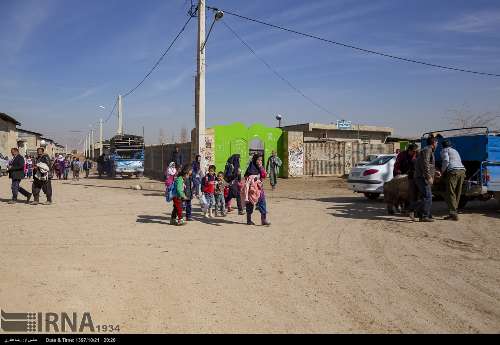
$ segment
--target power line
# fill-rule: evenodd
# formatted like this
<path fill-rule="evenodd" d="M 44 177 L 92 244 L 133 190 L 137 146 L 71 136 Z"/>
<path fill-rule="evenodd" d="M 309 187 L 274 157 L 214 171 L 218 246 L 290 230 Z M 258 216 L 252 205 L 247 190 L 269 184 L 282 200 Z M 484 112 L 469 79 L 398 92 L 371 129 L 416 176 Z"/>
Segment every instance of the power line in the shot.
<path fill-rule="evenodd" d="M 291 88 L 312 104 L 315 106 L 331 115 L 335 115 L 327 109 L 315 101 L 305 94 L 298 88 L 294 85 L 275 69 L 266 61 L 256 53 L 254 49 L 245 41 L 238 35 L 236 31 L 231 28 L 225 21 L 221 21 L 226 27 L 226 28 L 231 31 L 234 35 L 244 46 L 248 48 L 253 55 L 258 59 L 271 71 L 281 80 L 287 84 Z"/>
<path fill-rule="evenodd" d="M 165 56 L 169 51 L 177 40 L 181 35 L 186 28 L 188 24 L 193 17 L 191 14 L 188 19 L 179 32 L 175 37 L 173 40 L 163 53 L 150 70 L 136 86 L 124 94 L 123 97 L 126 97 L 132 93 L 138 88 L 142 85 L 142 84 L 151 74 L 159 65 Z"/>
<path fill-rule="evenodd" d="M 232 12 L 225 10 L 221 10 L 226 14 L 232 15 L 236 17 L 284 31 L 311 38 L 332 44 L 352 49 L 366 53 L 402 61 L 423 65 L 431 67 L 454 71 L 486 76 L 500 77 L 500 74 L 482 72 L 471 70 L 447 66 L 430 63 L 419 60 L 401 57 L 385 53 L 363 48 L 340 42 L 324 38 L 314 35 L 297 31 L 292 29 L 273 24 L 256 19 L 248 17 Z M 208 6 L 206 8 L 216 11 L 221 9 Z"/>
<path fill-rule="evenodd" d="M 118 99 L 116 99 L 113 107 L 108 116 L 104 122 L 105 123 L 107 123 L 110 119 L 117 105 Z"/>
<path fill-rule="evenodd" d="M 131 94 L 143 84 L 144 82 L 160 64 L 165 56 L 170 50 L 181 35 L 185 30 L 190 21 L 194 16 L 191 12 L 188 19 L 184 24 L 181 29 L 170 44 L 165 50 L 160 57 L 149 71 L 136 86 L 131 89 L 121 97 L 125 97 Z M 116 98 L 114 105 L 105 121 L 103 123 L 107 123 L 111 118 L 117 105 L 118 101 Z M 97 121 L 92 124 L 97 124 L 101 121 Z"/>

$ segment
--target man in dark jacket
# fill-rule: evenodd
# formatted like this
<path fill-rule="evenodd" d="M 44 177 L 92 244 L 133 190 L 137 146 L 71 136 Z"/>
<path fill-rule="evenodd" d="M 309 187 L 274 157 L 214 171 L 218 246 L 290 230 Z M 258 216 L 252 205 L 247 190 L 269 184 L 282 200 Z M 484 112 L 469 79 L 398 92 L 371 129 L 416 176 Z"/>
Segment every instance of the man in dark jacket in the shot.
<path fill-rule="evenodd" d="M 97 168 L 99 176 L 99 178 L 101 178 L 104 171 L 105 157 L 105 155 L 103 154 L 99 156 L 97 160 Z"/>
<path fill-rule="evenodd" d="M 24 171 L 24 167 L 25 163 L 24 158 L 19 153 L 18 148 L 12 148 L 11 153 L 13 157 L 12 161 L 8 170 L 9 174 L 9 177 L 12 181 L 11 187 L 12 193 L 12 200 L 8 203 L 12 204 L 17 202 L 18 193 L 20 193 L 27 198 L 27 203 L 29 203 L 31 196 L 31 194 L 19 185 L 21 181 L 25 176 Z"/>
<path fill-rule="evenodd" d="M 408 145 L 407 149 L 399 153 L 397 156 L 393 171 L 393 176 L 404 175 L 408 174 L 414 163 L 414 159 L 416 158 L 416 151 L 418 147 L 413 143 Z"/>
<path fill-rule="evenodd" d="M 85 178 L 88 178 L 89 176 L 90 171 L 92 168 L 92 162 L 88 158 L 84 161 L 83 165 L 83 169 L 85 173 Z"/>
<path fill-rule="evenodd" d="M 180 152 L 180 148 L 177 146 L 176 146 L 172 156 L 171 162 L 175 162 L 176 166 L 179 172 L 181 168 L 182 169 L 184 162 L 182 153 Z"/>
<path fill-rule="evenodd" d="M 52 199 L 51 172 L 49 171 L 46 175 L 42 173 L 41 169 L 36 166 L 39 163 L 45 163 L 49 167 L 51 167 L 51 160 L 49 156 L 44 153 L 44 148 L 37 148 L 37 155 L 35 160 L 34 175 L 32 187 L 32 192 L 34 200 L 34 205 L 39 203 L 40 190 L 44 192 L 47 198 L 47 204 L 52 204 Z"/>
<path fill-rule="evenodd" d="M 434 176 L 436 173 L 434 152 L 437 146 L 437 141 L 435 137 L 429 136 L 427 139 L 427 146 L 423 149 L 422 149 L 417 158 L 415 168 L 415 179 L 421 198 L 417 204 L 416 210 L 420 215 L 420 221 L 425 222 L 432 222 L 431 214 L 432 200 L 432 191 L 431 189 L 434 182 Z"/>
<path fill-rule="evenodd" d="M 408 179 L 408 201 L 405 206 L 409 214 L 410 218 L 414 219 L 415 217 L 414 210 L 415 212 L 415 205 L 418 199 L 418 187 L 416 184 L 414 175 L 415 171 L 415 166 L 417 157 L 417 153 L 418 147 L 414 142 L 408 145 L 407 149 L 399 153 L 397 156 L 393 171 L 393 176 L 395 177 L 399 175 L 407 175 Z"/>

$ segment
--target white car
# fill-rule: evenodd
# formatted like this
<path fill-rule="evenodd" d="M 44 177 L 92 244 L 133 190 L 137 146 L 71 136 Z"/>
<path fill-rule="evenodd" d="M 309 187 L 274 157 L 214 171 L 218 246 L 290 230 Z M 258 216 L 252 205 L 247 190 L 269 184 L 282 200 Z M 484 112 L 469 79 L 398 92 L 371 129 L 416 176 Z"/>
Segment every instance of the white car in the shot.
<path fill-rule="evenodd" d="M 360 161 L 355 165 L 356 167 L 363 166 L 364 166 L 370 163 L 370 162 L 383 155 L 384 154 L 369 154 L 366 161 Z"/>
<path fill-rule="evenodd" d="M 370 199 L 377 199 L 383 192 L 384 183 L 390 181 L 393 177 L 393 169 L 396 159 L 396 154 L 384 154 L 386 155 L 381 155 L 366 165 L 352 168 L 348 178 L 348 184 L 350 189 L 358 193 L 364 193 L 365 196 Z"/>

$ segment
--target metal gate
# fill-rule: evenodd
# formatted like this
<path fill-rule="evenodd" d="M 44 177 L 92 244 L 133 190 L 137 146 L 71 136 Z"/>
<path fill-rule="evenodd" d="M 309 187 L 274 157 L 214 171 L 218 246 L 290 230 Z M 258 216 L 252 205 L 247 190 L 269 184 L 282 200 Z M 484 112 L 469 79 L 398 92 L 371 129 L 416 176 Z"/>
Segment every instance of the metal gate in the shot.
<path fill-rule="evenodd" d="M 344 173 L 344 143 L 340 142 L 305 142 L 304 145 L 305 160 L 304 165 L 304 174 L 312 176 L 342 176 Z"/>

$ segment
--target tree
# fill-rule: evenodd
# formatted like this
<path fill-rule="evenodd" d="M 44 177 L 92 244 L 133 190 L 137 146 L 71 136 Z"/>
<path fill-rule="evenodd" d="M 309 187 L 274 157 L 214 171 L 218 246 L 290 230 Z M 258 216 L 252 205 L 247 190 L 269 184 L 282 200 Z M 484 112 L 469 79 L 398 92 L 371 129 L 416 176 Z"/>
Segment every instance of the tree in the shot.
<path fill-rule="evenodd" d="M 184 126 L 181 130 L 180 135 L 180 142 L 183 143 L 187 143 L 188 141 L 188 132 L 186 128 Z"/>
<path fill-rule="evenodd" d="M 450 114 L 449 119 L 451 125 L 457 128 L 480 127 L 488 127 L 491 129 L 496 129 L 498 126 L 498 120 L 500 119 L 500 115 L 493 112 L 488 112 L 476 113 L 471 110 L 465 103 L 461 108 L 457 109 L 452 109 L 448 111 Z"/>

